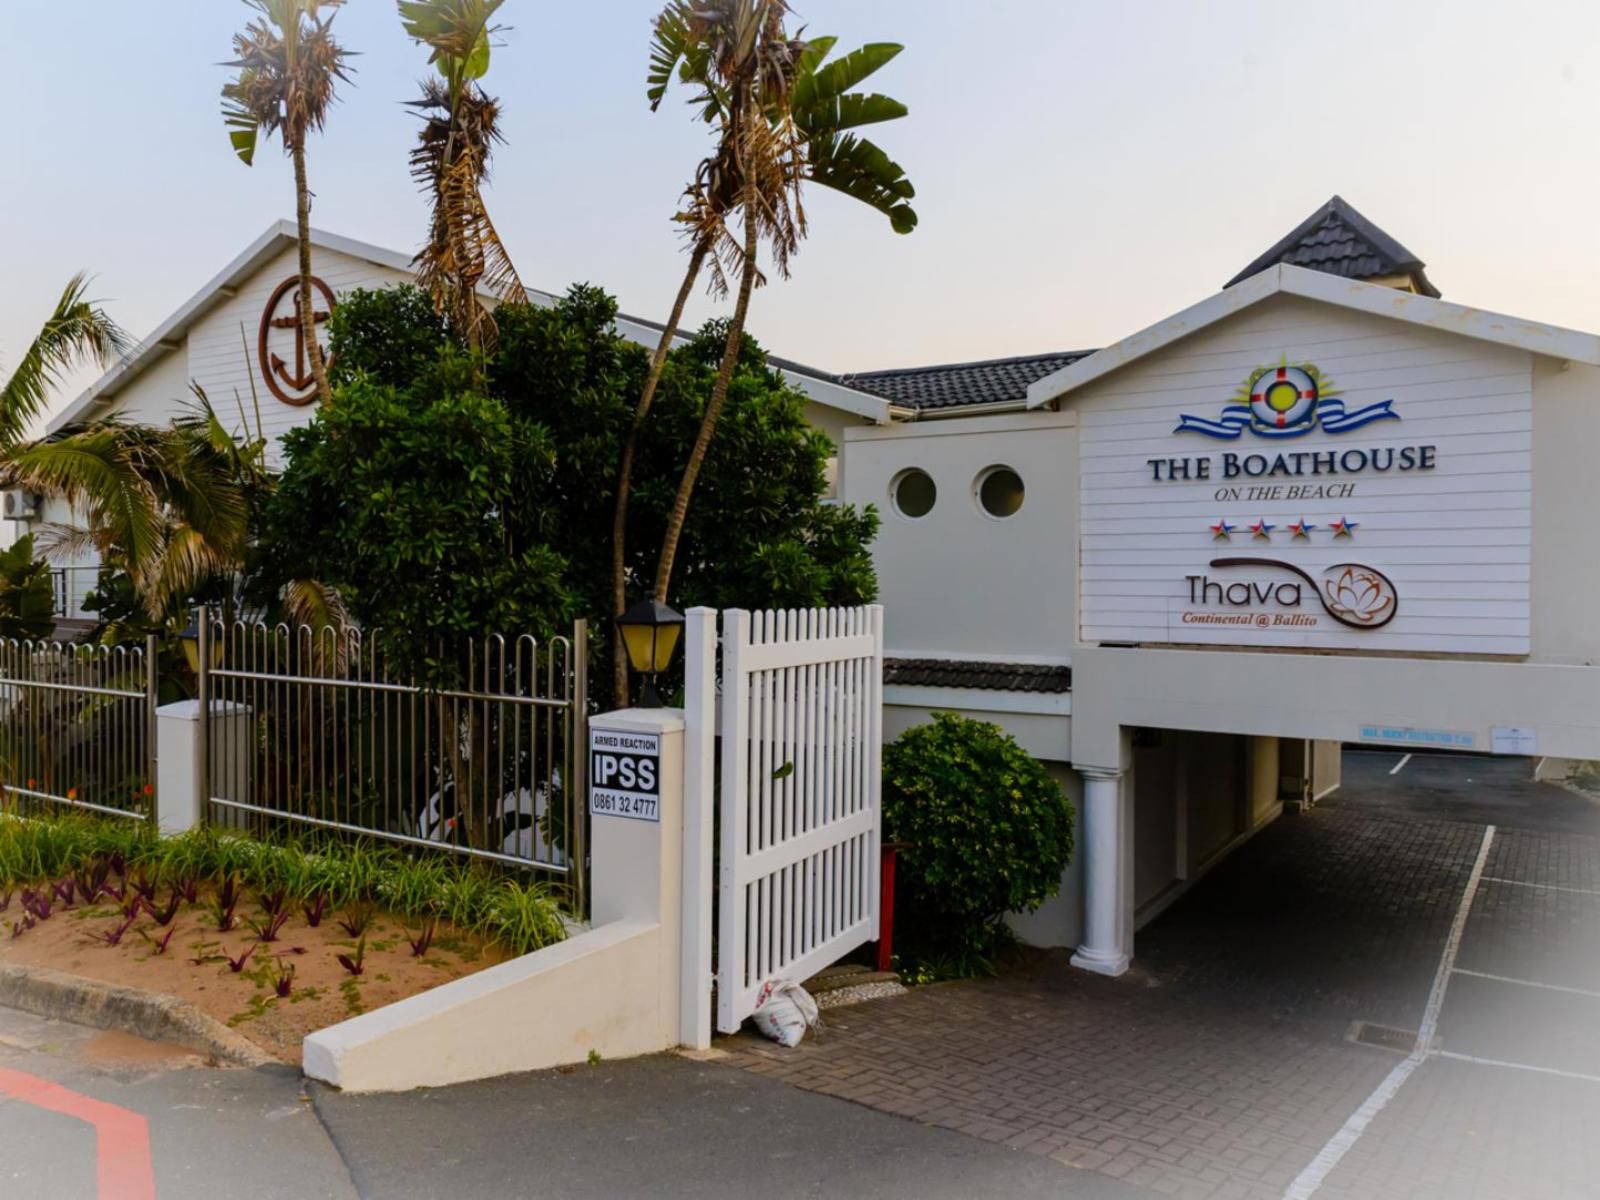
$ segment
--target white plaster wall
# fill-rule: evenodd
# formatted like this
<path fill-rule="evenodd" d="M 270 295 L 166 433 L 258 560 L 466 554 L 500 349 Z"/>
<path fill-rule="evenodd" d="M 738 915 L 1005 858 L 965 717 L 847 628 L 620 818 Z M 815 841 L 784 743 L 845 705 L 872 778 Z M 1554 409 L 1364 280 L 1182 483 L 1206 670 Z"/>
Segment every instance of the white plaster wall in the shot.
<path fill-rule="evenodd" d="M 1074 585 L 1075 419 L 1071 414 L 1036 413 L 846 429 L 842 498 L 857 505 L 876 503 L 884 519 L 873 553 L 886 615 L 885 644 L 891 657 L 986 655 L 1017 660 L 1039 659 L 1063 661 L 1070 650 L 1070 615 Z M 999 521 L 982 511 L 974 491 L 977 475 L 995 464 L 1013 467 L 1024 481 L 1025 503 L 1015 515 Z M 913 520 L 898 513 L 890 500 L 891 483 L 899 473 L 914 466 L 930 473 L 938 489 L 937 503 L 927 516 Z"/>

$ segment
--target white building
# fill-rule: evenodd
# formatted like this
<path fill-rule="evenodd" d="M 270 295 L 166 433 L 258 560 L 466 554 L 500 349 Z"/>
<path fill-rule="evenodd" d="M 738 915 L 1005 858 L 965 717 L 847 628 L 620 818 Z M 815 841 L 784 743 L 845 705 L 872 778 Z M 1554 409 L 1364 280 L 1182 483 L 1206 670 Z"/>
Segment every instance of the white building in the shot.
<path fill-rule="evenodd" d="M 258 403 L 262 430 L 271 440 L 270 455 L 284 431 L 309 421 L 316 408 L 309 403 L 314 390 L 296 316 L 298 267 L 294 223 L 283 220 L 267 230 L 96 383 L 52 416 L 47 428 L 51 434 L 70 424 L 118 415 L 126 420 L 161 425 L 192 404 L 191 383 L 204 388 L 220 418 L 238 433 L 245 424 L 254 432 Z M 314 309 L 321 315 L 352 289 L 392 287 L 415 279 L 409 255 L 313 230 Z M 810 399 L 807 417 L 839 443 L 845 424 L 889 421 L 891 406 L 885 399 L 842 385 L 830 374 L 774 357 L 771 364 Z M 67 619 L 82 616 L 81 600 L 94 585 L 96 567 L 79 560 L 58 569 L 58 605 Z M 38 523 L 71 523 L 64 504 L 45 502 L 31 519 L 11 522 L 7 544 Z M 638 318 L 619 316 L 618 331 L 654 350 L 662 327 Z M 534 303 L 554 304 L 557 296 L 530 291 Z"/>
<path fill-rule="evenodd" d="M 1028 941 L 1079 947 L 1078 965 L 1115 975 L 1128 967 L 1135 931 L 1228 850 L 1292 804 L 1308 803 L 1337 785 L 1337 742 L 1578 758 L 1600 757 L 1600 522 L 1600 338 L 1442 301 L 1409 252 L 1336 197 L 1215 295 L 1103 350 L 855 375 L 844 381 L 889 399 L 907 419 L 845 431 L 842 498 L 886 511 L 875 555 L 887 617 L 886 735 L 948 708 L 999 722 L 1056 771 L 1080 807 L 1079 853 L 1058 899 L 1018 926 Z"/>

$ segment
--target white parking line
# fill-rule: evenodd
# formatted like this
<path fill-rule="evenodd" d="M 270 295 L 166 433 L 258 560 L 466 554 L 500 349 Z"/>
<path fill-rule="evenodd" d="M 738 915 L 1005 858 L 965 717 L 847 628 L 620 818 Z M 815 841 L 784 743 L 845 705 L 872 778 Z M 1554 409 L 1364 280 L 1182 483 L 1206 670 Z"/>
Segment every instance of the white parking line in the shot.
<path fill-rule="evenodd" d="M 1410 753 L 1406 753 L 1389 772 L 1389 776 L 1397 775 L 1411 759 L 1413 755 Z"/>
<path fill-rule="evenodd" d="M 1505 983 L 1600 999 L 1600 991 L 1590 990 L 1504 976 L 1455 967 L 1452 973 L 1456 974 Z"/>
<path fill-rule="evenodd" d="M 1479 851 L 1468 879 L 1437 968 L 1415 1044 L 1408 1057 L 1394 1068 L 1333 1137 L 1289 1185 L 1284 1194 L 1284 1200 L 1310 1200 L 1333 1170 L 1405 1082 L 1426 1059 L 1436 1032 L 1440 1013 L 1468 918 L 1496 832 L 1496 826 L 1490 825 L 1485 828 Z"/>
<path fill-rule="evenodd" d="M 1437 1051 L 1437 1057 L 1476 1064 L 1524 1071 L 1598 1083 L 1600 1083 L 1600 1076 L 1590 1075 L 1553 1068 L 1486 1058 L 1445 1051 Z"/>
<path fill-rule="evenodd" d="M 1600 895 L 1600 889 L 1591 889 L 1570 887 L 1497 877 L 1491 877 L 1485 876 L 1482 882 L 1534 888 L 1573 894 L 1590 895 Z"/>

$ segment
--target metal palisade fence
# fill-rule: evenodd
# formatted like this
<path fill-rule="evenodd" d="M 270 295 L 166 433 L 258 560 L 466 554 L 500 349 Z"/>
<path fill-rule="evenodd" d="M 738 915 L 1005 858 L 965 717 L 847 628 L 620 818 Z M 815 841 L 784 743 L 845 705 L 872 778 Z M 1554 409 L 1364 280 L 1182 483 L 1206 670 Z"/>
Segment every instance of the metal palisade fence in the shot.
<path fill-rule="evenodd" d="M 140 645 L 110 646 L 10 639 L 0 640 L 0 766 L 6 798 L 23 800 L 26 806 L 74 807 L 119 817 L 147 819 L 154 815 L 156 672 L 155 639 Z"/>
<path fill-rule="evenodd" d="M 732 1033 L 758 1004 L 764 983 L 778 977 L 800 981 L 878 935 L 881 768 L 883 611 L 882 607 L 748 612 L 732 609 L 723 613 L 717 1026 Z"/>
<path fill-rule="evenodd" d="M 458 687 L 426 687 L 392 669 L 379 636 L 351 627 L 311 627 L 213 620 L 204 624 L 200 699 L 208 716 L 202 735 L 209 817 L 218 824 L 265 830 L 278 822 L 365 835 L 472 858 L 534 868 L 565 877 L 577 912 L 584 906 L 583 754 L 577 752 L 586 710 L 586 622 L 577 622 L 571 635 L 548 639 L 493 635 L 437 648 L 435 659 L 456 664 Z"/>

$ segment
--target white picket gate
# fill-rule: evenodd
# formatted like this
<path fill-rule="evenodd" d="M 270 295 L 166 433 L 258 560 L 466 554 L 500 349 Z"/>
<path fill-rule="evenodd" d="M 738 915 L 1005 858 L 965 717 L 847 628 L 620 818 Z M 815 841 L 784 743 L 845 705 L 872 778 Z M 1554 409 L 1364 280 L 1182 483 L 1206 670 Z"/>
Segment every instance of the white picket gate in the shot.
<path fill-rule="evenodd" d="M 777 976 L 800 981 L 878 935 L 879 905 L 883 611 L 880 605 L 853 608 L 748 612 L 730 609 L 723 614 L 717 1028 L 732 1033 L 754 1009 L 764 982 Z"/>

